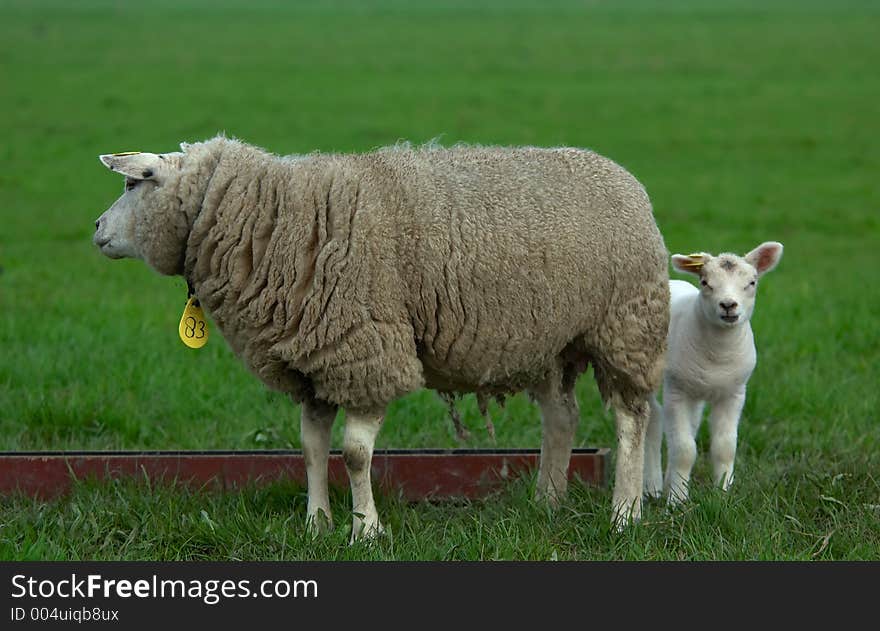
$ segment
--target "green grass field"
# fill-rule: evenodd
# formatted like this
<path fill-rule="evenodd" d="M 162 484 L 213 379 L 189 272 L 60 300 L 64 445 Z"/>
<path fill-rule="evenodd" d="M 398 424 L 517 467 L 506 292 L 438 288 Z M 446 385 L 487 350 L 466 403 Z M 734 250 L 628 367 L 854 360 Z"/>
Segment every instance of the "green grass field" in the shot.
<path fill-rule="evenodd" d="M 0 559 L 880 559 L 880 428 L 878 391 L 880 350 L 880 186 L 880 73 L 880 8 L 869 2 L 557 1 L 545 3 L 381 0 L 319 3 L 171 1 L 0 2 L 0 450 L 85 449 L 238 449 L 298 447 L 298 411 L 283 396 L 268 392 L 232 355 L 218 334 L 201 352 L 188 351 L 177 338 L 177 324 L 186 294 L 183 280 L 158 276 L 140 262 L 105 260 L 91 244 L 94 221 L 121 192 L 122 182 L 98 163 L 97 154 L 128 150 L 166 151 L 222 131 L 276 152 L 360 151 L 405 140 L 591 147 L 623 164 L 647 186 L 669 252 L 747 250 L 767 239 L 785 243 L 784 261 L 761 285 L 754 323 L 759 355 L 740 429 L 736 485 L 727 497 L 709 486 L 704 432 L 693 501 L 680 512 L 649 504 L 644 522 L 620 536 L 609 531 L 610 489 L 577 488 L 556 514 L 532 504 L 527 478 L 485 502 L 449 505 L 407 504 L 386 495 L 379 508 L 393 535 L 372 546 L 347 546 L 349 494 L 333 495 L 337 531 L 314 541 L 303 532 L 305 490 L 284 484 L 232 493 L 152 487 L 145 482 L 79 485 L 71 496 L 48 504 L 17 496 L 0 500 Z M 450 447 L 458 444 L 442 403 L 429 391 L 393 403 L 376 447 Z M 541 443 L 539 413 L 520 395 L 492 411 L 500 446 L 536 447 Z M 579 446 L 614 446 L 614 426 L 588 374 L 578 384 L 582 421 L 576 441 Z M 489 445 L 472 398 L 460 404 L 477 446 Z"/>

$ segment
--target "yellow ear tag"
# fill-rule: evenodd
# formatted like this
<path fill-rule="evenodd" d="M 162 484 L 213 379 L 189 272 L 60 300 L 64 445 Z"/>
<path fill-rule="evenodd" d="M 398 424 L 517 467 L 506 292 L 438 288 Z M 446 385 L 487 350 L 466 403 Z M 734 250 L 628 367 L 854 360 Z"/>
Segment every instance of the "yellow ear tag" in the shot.
<path fill-rule="evenodd" d="M 137 151 L 129 151 L 125 152 L 121 152 L 110 154 L 114 157 L 121 157 L 139 154 L 143 152 Z"/>
<path fill-rule="evenodd" d="M 692 260 L 681 266 L 690 269 L 698 270 L 704 265 L 703 255 L 699 253 L 692 253 L 687 256 Z"/>
<path fill-rule="evenodd" d="M 209 335 L 208 325 L 203 311 L 198 300 L 193 296 L 189 296 L 179 324 L 179 335 L 184 344 L 190 348 L 197 349 L 202 347 L 207 343 Z"/>

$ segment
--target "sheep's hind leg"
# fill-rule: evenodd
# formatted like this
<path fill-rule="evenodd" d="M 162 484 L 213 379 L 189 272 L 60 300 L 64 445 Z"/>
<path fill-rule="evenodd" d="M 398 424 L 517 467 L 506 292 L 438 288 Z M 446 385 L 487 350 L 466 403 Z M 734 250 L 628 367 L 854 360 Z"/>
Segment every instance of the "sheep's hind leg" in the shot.
<path fill-rule="evenodd" d="M 374 501 L 371 484 L 371 464 L 375 440 L 383 421 L 383 413 L 360 413 L 347 410 L 343 442 L 343 457 L 350 480 L 352 493 L 353 519 L 351 542 L 361 539 L 373 539 L 384 531 L 380 522 Z"/>
<path fill-rule="evenodd" d="M 633 410 L 619 402 L 613 402 L 616 421 L 618 449 L 613 497 L 612 501 L 613 507 L 612 521 L 618 530 L 622 530 L 628 523 L 638 521 L 641 517 L 641 504 L 643 484 L 645 437 L 649 417 L 648 404 L 645 400 L 640 410 Z"/>
<path fill-rule="evenodd" d="M 331 530 L 333 524 L 328 492 L 328 464 L 331 429 L 337 413 L 337 407 L 320 402 L 306 400 L 302 405 L 301 414 L 301 438 L 306 469 L 308 490 L 307 527 L 316 531 Z"/>
<path fill-rule="evenodd" d="M 745 400 L 745 391 L 743 390 L 726 399 L 713 404 L 709 416 L 711 442 L 710 453 L 715 483 L 721 486 L 724 491 L 728 490 L 734 479 L 734 463 L 737 445 L 737 433 L 740 416 Z"/>
<path fill-rule="evenodd" d="M 645 442 L 644 489 L 645 495 L 658 499 L 662 495 L 663 487 L 663 478 L 661 458 L 663 423 L 663 411 L 655 396 L 651 396 L 649 400 L 650 414 Z"/>
<path fill-rule="evenodd" d="M 542 444 L 539 470 L 535 493 L 536 500 L 545 500 L 552 506 L 557 506 L 566 494 L 569 463 L 575 434 L 579 419 L 579 413 L 573 389 L 573 383 L 567 387 L 557 378 L 548 379 L 532 392 L 540 405 L 542 416 Z"/>

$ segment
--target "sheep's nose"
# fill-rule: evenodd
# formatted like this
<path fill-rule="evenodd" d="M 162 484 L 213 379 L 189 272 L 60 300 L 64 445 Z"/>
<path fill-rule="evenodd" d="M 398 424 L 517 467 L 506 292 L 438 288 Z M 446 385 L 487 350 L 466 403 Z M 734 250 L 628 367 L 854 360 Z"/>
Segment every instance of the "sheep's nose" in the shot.
<path fill-rule="evenodd" d="M 95 221 L 95 227 L 97 231 L 100 227 L 101 222 L 101 218 L 100 218 Z"/>
<path fill-rule="evenodd" d="M 734 309 L 738 306 L 738 303 L 734 301 L 723 301 L 718 304 L 725 310 L 730 311 Z"/>

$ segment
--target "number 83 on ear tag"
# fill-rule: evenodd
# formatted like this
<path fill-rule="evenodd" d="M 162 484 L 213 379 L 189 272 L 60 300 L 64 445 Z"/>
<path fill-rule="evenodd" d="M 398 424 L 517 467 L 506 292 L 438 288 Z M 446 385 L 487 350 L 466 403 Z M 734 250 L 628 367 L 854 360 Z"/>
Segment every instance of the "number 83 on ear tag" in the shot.
<path fill-rule="evenodd" d="M 188 299 L 179 324 L 179 335 L 184 344 L 190 348 L 197 349 L 202 347 L 207 343 L 209 334 L 208 325 L 203 311 L 198 300 L 192 296 Z"/>

